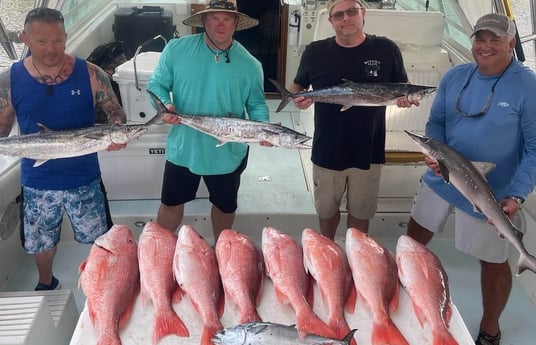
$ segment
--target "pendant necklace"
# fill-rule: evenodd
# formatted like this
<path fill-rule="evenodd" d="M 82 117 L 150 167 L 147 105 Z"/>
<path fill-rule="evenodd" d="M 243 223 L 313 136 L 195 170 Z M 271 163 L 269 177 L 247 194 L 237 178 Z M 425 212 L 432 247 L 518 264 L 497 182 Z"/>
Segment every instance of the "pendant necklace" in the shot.
<path fill-rule="evenodd" d="M 62 66 L 59 70 L 57 74 L 52 80 L 49 84 L 48 80 L 52 77 L 47 76 L 47 78 L 45 78 L 36 66 L 32 57 L 32 64 L 35 69 L 38 73 L 43 83 L 47 84 L 46 91 L 47 95 L 51 96 L 54 92 L 54 90 L 53 86 L 60 75 L 65 65 L 65 57 Z"/>
<path fill-rule="evenodd" d="M 208 34 L 205 33 L 207 38 L 211 42 L 214 47 L 215 47 L 220 51 L 216 51 L 209 46 L 207 42 L 205 42 L 206 45 L 209 50 L 214 54 L 215 58 L 215 62 L 218 63 L 221 61 L 220 56 L 220 54 L 225 54 L 225 61 L 226 63 L 230 63 L 230 59 L 229 54 L 231 48 L 233 44 L 233 40 L 232 39 L 230 44 L 226 49 L 222 49 L 218 48 L 217 47 L 217 46 L 213 41 Z"/>

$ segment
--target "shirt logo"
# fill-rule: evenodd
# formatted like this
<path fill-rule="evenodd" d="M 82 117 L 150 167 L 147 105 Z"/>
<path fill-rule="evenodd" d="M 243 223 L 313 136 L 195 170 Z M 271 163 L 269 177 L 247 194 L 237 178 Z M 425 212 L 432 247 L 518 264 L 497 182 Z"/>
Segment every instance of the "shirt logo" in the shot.
<path fill-rule="evenodd" d="M 72 96 L 77 95 L 81 95 L 81 93 L 80 89 L 76 89 L 78 90 L 71 90 L 71 94 Z"/>
<path fill-rule="evenodd" d="M 378 73 L 381 68 L 381 62 L 378 60 L 368 60 L 364 62 L 365 68 L 365 73 L 367 77 L 378 77 Z"/>
<path fill-rule="evenodd" d="M 497 106 L 505 108 L 509 107 L 509 103 L 502 101 L 503 102 L 499 102 L 497 105 Z"/>

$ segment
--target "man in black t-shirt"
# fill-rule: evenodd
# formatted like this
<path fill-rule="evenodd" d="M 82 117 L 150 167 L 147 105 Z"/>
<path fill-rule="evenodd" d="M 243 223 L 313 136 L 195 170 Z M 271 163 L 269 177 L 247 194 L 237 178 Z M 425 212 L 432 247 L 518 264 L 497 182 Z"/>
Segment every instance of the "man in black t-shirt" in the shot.
<path fill-rule="evenodd" d="M 385 107 L 352 107 L 342 112 L 340 105 L 317 102 L 315 106 L 314 133 L 312 154 L 315 208 L 319 217 L 320 232 L 333 239 L 340 220 L 340 202 L 346 190 L 347 196 L 347 225 L 368 233 L 369 220 L 376 213 L 381 166 L 385 161 Z M 360 0 L 330 0 L 327 5 L 329 20 L 337 34 L 333 37 L 313 42 L 307 46 L 304 52 L 294 81 L 288 89 L 292 92 L 298 92 L 308 88 L 319 89 L 340 84 L 346 79 L 356 82 L 408 82 L 400 50 L 394 42 L 386 38 L 364 33 L 364 20 L 366 11 Z M 299 97 L 294 99 L 295 105 L 301 109 L 306 109 L 312 104 L 312 100 Z M 419 102 L 400 98 L 396 104 L 400 107 L 408 107 Z"/>

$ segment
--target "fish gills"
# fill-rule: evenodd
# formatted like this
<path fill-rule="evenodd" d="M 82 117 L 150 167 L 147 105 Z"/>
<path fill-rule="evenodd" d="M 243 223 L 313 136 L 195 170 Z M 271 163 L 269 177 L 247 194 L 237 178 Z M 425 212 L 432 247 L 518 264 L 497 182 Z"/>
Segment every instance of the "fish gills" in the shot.
<path fill-rule="evenodd" d="M 425 321 L 429 324 L 432 334 L 432 345 L 457 345 L 458 343 L 448 329 L 452 313 L 452 307 L 450 297 L 448 281 L 448 277 L 440 261 L 434 253 L 430 251 L 427 247 L 407 235 L 402 235 L 398 240 L 396 250 L 396 258 L 398 266 L 398 275 L 401 283 L 408 293 L 412 301 L 415 313 L 422 327 Z"/>
<path fill-rule="evenodd" d="M 345 253 L 334 241 L 312 229 L 305 229 L 302 233 L 302 241 L 304 264 L 306 271 L 310 273 L 315 280 L 317 284 L 328 310 L 328 325 L 337 333 L 337 339 L 342 339 L 351 331 L 344 315 L 345 309 L 353 312 L 355 305 L 355 291 L 349 266 Z"/>
<path fill-rule="evenodd" d="M 87 298 L 87 306 L 90 319 L 97 334 L 97 345 L 120 345 L 119 329 L 123 327 L 130 316 L 139 290 L 139 272 L 137 254 L 137 246 L 130 229 L 125 225 L 114 225 L 108 232 L 97 238 L 91 248 L 87 258 L 81 264 L 79 270 L 80 274 L 79 285 Z"/>
<path fill-rule="evenodd" d="M 185 292 L 194 308 L 202 320 L 203 326 L 200 343 L 202 345 L 207 345 L 212 344 L 210 340 L 216 331 L 223 329 L 220 318 L 223 313 L 223 297 L 221 280 L 218 270 L 218 265 L 214 251 L 204 238 L 190 225 L 183 225 L 179 230 L 173 261 L 173 270 L 175 278 L 181 289 Z"/>
<path fill-rule="evenodd" d="M 397 312 L 399 299 L 399 288 L 396 263 L 393 254 L 383 245 L 365 233 L 355 228 L 348 228 L 346 235 L 346 251 L 356 290 L 358 295 L 368 309 L 372 317 L 371 344 L 410 345 L 406 339 L 391 319 L 390 312 Z"/>
<path fill-rule="evenodd" d="M 239 311 L 241 324 L 246 323 L 262 321 L 257 311 L 256 307 L 259 301 L 264 277 L 264 265 L 262 253 L 253 241 L 245 235 L 234 230 L 228 229 L 222 231 L 217 240 L 215 247 L 215 251 L 221 278 L 225 295 L 225 301 L 229 301 L 235 305 Z"/>
<path fill-rule="evenodd" d="M 312 308 L 306 297 L 312 287 L 310 287 L 311 280 L 305 271 L 303 260 L 303 251 L 301 247 L 293 238 L 279 230 L 269 227 L 264 227 L 262 235 L 262 250 L 264 258 L 267 275 L 272 279 L 274 286 L 276 295 L 280 303 L 284 304 L 288 302 L 293 308 L 296 314 L 296 327 L 301 337 L 311 334 L 317 335 L 333 339 L 337 339 L 337 334 L 313 312 Z"/>
<path fill-rule="evenodd" d="M 145 306 L 147 299 L 152 300 L 155 311 L 155 318 L 153 328 L 152 344 L 157 344 L 165 335 L 174 334 L 180 337 L 189 337 L 189 331 L 182 321 L 173 309 L 173 303 L 177 303 L 181 301 L 182 293 L 173 276 L 173 257 L 177 240 L 177 235 L 166 228 L 154 222 L 148 222 L 144 227 L 139 237 L 138 254 L 140 272 L 141 292 L 142 301 Z"/>

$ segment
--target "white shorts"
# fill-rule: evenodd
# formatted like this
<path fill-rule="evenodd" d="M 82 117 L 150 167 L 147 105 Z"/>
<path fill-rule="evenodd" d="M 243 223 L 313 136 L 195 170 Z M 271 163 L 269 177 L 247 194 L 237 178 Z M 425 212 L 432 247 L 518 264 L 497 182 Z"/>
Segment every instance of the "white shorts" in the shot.
<path fill-rule="evenodd" d="M 455 245 L 457 249 L 482 261 L 493 263 L 502 263 L 507 260 L 509 243 L 506 239 L 500 238 L 496 227 L 488 223 L 486 218 L 477 218 L 472 216 L 448 203 L 421 181 L 417 189 L 413 202 L 411 213 L 412 218 L 420 225 L 434 233 L 442 232 L 448 217 L 454 210 L 455 220 Z"/>

